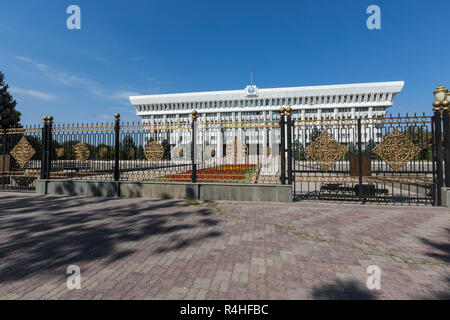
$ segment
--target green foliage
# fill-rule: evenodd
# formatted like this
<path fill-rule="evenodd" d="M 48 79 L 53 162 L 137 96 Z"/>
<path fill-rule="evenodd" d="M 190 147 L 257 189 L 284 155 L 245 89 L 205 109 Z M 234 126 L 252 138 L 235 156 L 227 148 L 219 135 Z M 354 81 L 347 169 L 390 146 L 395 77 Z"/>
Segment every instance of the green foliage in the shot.
<path fill-rule="evenodd" d="M 41 136 L 39 136 L 25 135 L 25 137 L 35 151 L 36 153 L 36 155 L 40 155 L 42 152 L 42 141 Z"/>
<path fill-rule="evenodd" d="M 145 151 L 142 145 L 139 145 L 137 149 L 136 158 L 137 159 L 141 159 L 139 160 L 145 159 Z"/>
<path fill-rule="evenodd" d="M 0 126 L 4 128 L 16 127 L 19 126 L 20 122 L 21 113 L 14 109 L 17 104 L 8 91 L 9 87 L 4 81 L 5 77 L 0 71 Z"/>
<path fill-rule="evenodd" d="M 136 159 L 136 150 L 137 148 L 133 138 L 129 135 L 126 135 L 120 144 L 120 159 L 125 160 L 132 160 Z"/>
<path fill-rule="evenodd" d="M 412 142 L 416 145 L 422 149 L 420 153 L 414 157 L 414 160 L 418 160 L 422 159 L 430 161 L 432 160 L 432 133 L 428 129 L 424 127 L 419 127 L 411 126 L 407 128 L 405 133 L 408 138 Z"/>
<path fill-rule="evenodd" d="M 322 133 L 322 130 L 317 129 L 319 128 L 314 127 L 310 134 L 309 139 L 310 139 L 310 143 L 314 142 Z"/>
<path fill-rule="evenodd" d="M 373 139 L 370 139 L 365 145 L 364 150 L 363 148 L 363 153 L 369 154 L 371 159 L 377 159 L 377 155 L 372 151 L 373 149 L 374 147 L 375 149 L 376 144 Z"/>
<path fill-rule="evenodd" d="M 296 139 L 293 143 L 292 146 L 293 150 L 292 155 L 295 160 L 304 160 L 306 159 L 306 155 L 302 144 L 299 140 L 300 139 Z"/>
<path fill-rule="evenodd" d="M 171 160 L 170 145 L 170 144 L 167 139 L 163 140 L 161 144 L 164 150 L 164 154 L 163 159 L 167 160 Z"/>
<path fill-rule="evenodd" d="M 75 140 L 76 141 L 70 140 L 67 141 L 63 142 L 62 144 L 58 144 L 57 148 L 58 147 L 60 147 L 64 149 L 64 155 L 62 158 L 62 159 L 71 160 L 75 159 L 75 156 L 73 150 L 75 145 L 81 141 Z"/>
<path fill-rule="evenodd" d="M 103 144 L 100 144 L 95 147 L 93 147 L 95 155 L 95 159 L 100 160 L 113 160 L 114 158 L 114 151 L 113 147 L 107 145 L 102 143 Z M 106 152 L 103 151 L 106 150 Z"/>

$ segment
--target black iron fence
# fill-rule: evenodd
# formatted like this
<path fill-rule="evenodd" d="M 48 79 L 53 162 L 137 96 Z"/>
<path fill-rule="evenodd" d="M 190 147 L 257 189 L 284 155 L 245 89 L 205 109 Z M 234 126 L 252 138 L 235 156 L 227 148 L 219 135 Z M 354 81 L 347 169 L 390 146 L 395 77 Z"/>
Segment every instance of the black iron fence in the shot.
<path fill-rule="evenodd" d="M 321 199 L 346 199 L 409 202 L 433 202 L 435 195 L 435 173 L 433 157 L 433 124 L 431 116 L 398 117 L 346 119 L 327 119 L 319 121 L 296 121 L 293 126 L 293 157 L 294 191 L 300 197 L 317 197 Z"/>
<path fill-rule="evenodd" d="M 4 189 L 33 188 L 36 178 L 49 179 L 179 182 L 262 183 L 292 184 L 294 196 L 298 199 L 314 198 L 388 201 L 414 203 L 440 204 L 440 188 L 444 186 L 450 187 L 450 140 L 448 111 L 436 111 L 433 117 L 422 115 L 389 116 L 380 118 L 353 118 L 310 120 L 293 119 L 290 108 L 281 108 L 279 117 L 272 120 L 258 120 L 236 121 L 198 119 L 196 112 L 175 123 L 165 122 L 134 124 L 120 122 L 120 116 L 116 113 L 114 122 L 95 124 L 54 124 L 52 117 L 44 117 L 44 126 L 2 129 L 0 140 L 2 153 L 0 159 L 1 180 L 0 186 Z"/>
<path fill-rule="evenodd" d="M 40 145 L 35 147 L 40 154 L 35 156 L 38 177 L 45 179 L 97 180 L 136 181 L 179 182 L 261 183 L 280 183 L 280 149 L 280 124 L 278 120 L 268 121 L 198 121 L 194 112 L 192 117 L 177 123 L 147 123 L 139 124 L 121 123 L 118 113 L 113 123 L 87 124 L 55 124 L 51 117 L 44 117 L 44 127 L 40 129 L 37 141 Z M 27 175 L 23 170 L 17 170 L 16 174 Z M 6 139 L 9 145 L 15 145 L 14 141 Z M 4 176 L 8 175 L 9 171 L 3 171 Z M 9 154 L 7 149 L 3 154 Z"/>
<path fill-rule="evenodd" d="M 43 129 L 39 126 L 29 126 L 18 128 L 0 129 L 0 173 L 0 188 L 4 190 L 24 190 L 33 191 L 36 179 L 40 177 L 42 153 L 43 148 L 42 141 Z"/>

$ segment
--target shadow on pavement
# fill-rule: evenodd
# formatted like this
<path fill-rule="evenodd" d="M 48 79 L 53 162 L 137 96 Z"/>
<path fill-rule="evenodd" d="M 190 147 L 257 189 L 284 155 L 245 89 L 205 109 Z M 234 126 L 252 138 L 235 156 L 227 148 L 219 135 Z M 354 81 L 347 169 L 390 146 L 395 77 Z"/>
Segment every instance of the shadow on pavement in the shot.
<path fill-rule="evenodd" d="M 212 217 L 213 211 L 209 209 L 190 206 L 186 206 L 183 201 L 167 200 L 163 201 L 157 200 L 139 199 L 139 201 L 128 201 L 116 198 L 85 198 L 30 196 L 14 194 L 0 194 L 0 283 L 17 280 L 43 273 L 56 273 L 65 278 L 66 268 L 72 264 L 78 265 L 100 260 L 95 263 L 106 264 L 120 260 L 133 254 L 138 250 L 133 248 L 133 243 L 155 237 L 155 242 L 146 242 L 145 246 L 150 248 L 149 255 L 185 248 L 195 242 L 204 241 L 221 235 L 220 231 L 212 230 L 221 223 Z M 198 229 L 194 232 L 182 233 L 178 231 Z M 176 232 L 178 237 L 169 237 Z M 208 228 L 208 231 L 202 232 L 202 228 Z M 131 242 L 130 246 L 122 246 Z"/>
<path fill-rule="evenodd" d="M 316 289 L 312 292 L 312 298 L 320 300 L 374 300 L 378 297 L 371 292 L 367 289 L 362 287 L 358 282 L 352 280 L 350 281 L 337 281 L 333 283 L 327 284 L 320 288 Z"/>
<path fill-rule="evenodd" d="M 431 252 L 426 254 L 430 257 L 436 259 L 443 263 L 450 265 L 450 228 L 446 228 L 447 237 L 447 241 L 441 242 L 432 241 L 428 239 L 422 238 L 418 238 L 421 242 L 429 247 Z M 447 276 L 445 280 L 445 284 L 443 285 L 447 288 L 443 291 L 434 294 L 438 300 L 450 300 L 450 276 Z"/>

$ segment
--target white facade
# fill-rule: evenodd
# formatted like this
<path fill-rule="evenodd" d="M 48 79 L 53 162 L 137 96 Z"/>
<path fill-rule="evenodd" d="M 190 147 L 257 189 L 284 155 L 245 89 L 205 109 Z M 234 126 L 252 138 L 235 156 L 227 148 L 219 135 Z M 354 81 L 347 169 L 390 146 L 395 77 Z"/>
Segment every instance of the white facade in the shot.
<path fill-rule="evenodd" d="M 375 117 L 384 115 L 387 108 L 392 106 L 395 95 L 401 91 L 404 85 L 403 81 L 397 82 L 388 82 L 296 87 L 262 89 L 252 85 L 243 90 L 148 95 L 130 97 L 130 102 L 136 107 L 137 115 L 141 117 L 144 123 L 169 123 L 184 122 L 187 117 L 190 122 L 190 113 L 195 109 L 199 114 L 199 119 L 212 121 L 221 119 L 226 120 L 275 120 L 280 108 L 290 106 L 293 111 L 293 119 L 304 119 L 343 118 L 364 116 Z"/>
<path fill-rule="evenodd" d="M 385 115 L 387 109 L 391 107 L 396 94 L 400 92 L 404 85 L 403 81 L 391 82 L 364 83 L 354 84 L 295 87 L 262 89 L 255 86 L 248 86 L 242 90 L 146 95 L 129 97 L 130 101 L 135 107 L 138 114 L 146 124 L 190 122 L 192 110 L 198 111 L 198 121 L 237 121 L 260 120 L 274 120 L 279 119 L 279 108 L 291 106 L 292 110 L 292 120 L 344 119 L 362 117 L 381 117 Z M 173 137 L 170 143 L 175 144 L 180 143 L 179 138 Z M 256 143 L 247 139 L 246 143 Z M 265 132 L 261 138 L 265 139 Z M 250 140 L 254 140 L 250 134 Z"/>

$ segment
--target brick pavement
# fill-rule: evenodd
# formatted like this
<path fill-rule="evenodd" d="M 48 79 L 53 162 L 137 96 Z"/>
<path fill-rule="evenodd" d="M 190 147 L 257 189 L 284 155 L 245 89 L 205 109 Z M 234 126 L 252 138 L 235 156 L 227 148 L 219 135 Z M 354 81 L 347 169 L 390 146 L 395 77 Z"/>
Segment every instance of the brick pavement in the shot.
<path fill-rule="evenodd" d="M 310 201 L 289 204 L 236 202 L 220 202 L 202 203 L 167 200 L 90 198 L 36 196 L 31 194 L 0 193 L 0 299 L 439 299 L 450 298 L 450 209 L 444 208 L 316 202 Z M 366 288 L 366 267 L 377 264 L 381 269 L 381 290 L 371 291 Z M 81 290 L 68 290 L 66 269 L 70 264 L 81 267 Z"/>

